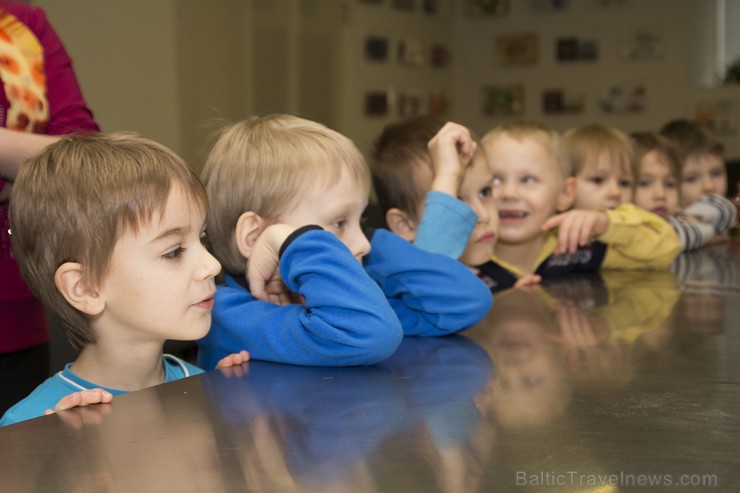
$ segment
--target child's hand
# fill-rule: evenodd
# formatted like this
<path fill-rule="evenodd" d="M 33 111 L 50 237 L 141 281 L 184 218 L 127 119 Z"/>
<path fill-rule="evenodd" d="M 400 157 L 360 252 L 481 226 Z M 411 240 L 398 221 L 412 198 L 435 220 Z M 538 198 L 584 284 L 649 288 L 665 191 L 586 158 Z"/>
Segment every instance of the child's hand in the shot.
<path fill-rule="evenodd" d="M 531 290 L 539 286 L 542 279 L 540 275 L 532 274 L 518 279 L 513 288 L 518 288 L 526 290 Z"/>
<path fill-rule="evenodd" d="M 550 217 L 542 226 L 543 231 L 548 231 L 554 228 L 559 228 L 558 237 L 558 242 L 553 253 L 556 255 L 575 252 L 581 246 L 585 246 L 588 242 L 589 238 L 601 235 L 607 231 L 609 224 L 608 216 L 603 211 L 589 210 L 573 210 Z"/>
<path fill-rule="evenodd" d="M 247 279 L 251 293 L 256 299 L 273 302 L 279 305 L 289 304 L 291 300 L 291 293 L 282 281 L 279 271 L 279 250 L 286 239 L 297 228 L 284 224 L 274 224 L 266 228 L 260 235 L 256 241 L 247 265 Z"/>
<path fill-rule="evenodd" d="M 428 147 L 432 160 L 434 171 L 434 178 L 432 186 L 432 190 L 443 192 L 455 197 L 458 195 L 458 191 L 465 169 L 469 165 L 476 150 L 477 145 L 467 128 L 454 122 L 447 122 L 429 142 Z"/>
<path fill-rule="evenodd" d="M 99 388 L 94 388 L 72 393 L 60 399 L 53 409 L 48 409 L 44 411 L 44 415 L 48 415 L 74 408 L 86 407 L 93 404 L 104 404 L 101 406 L 97 406 L 89 411 L 81 414 L 73 413 L 64 413 L 60 414 L 60 419 L 75 429 L 79 429 L 86 424 L 99 424 L 102 420 L 102 416 L 111 410 L 109 404 L 113 397 L 110 393 Z"/>
<path fill-rule="evenodd" d="M 247 350 L 243 350 L 239 352 L 231 354 L 223 358 L 217 363 L 216 368 L 227 368 L 240 365 L 250 360 L 250 356 Z"/>

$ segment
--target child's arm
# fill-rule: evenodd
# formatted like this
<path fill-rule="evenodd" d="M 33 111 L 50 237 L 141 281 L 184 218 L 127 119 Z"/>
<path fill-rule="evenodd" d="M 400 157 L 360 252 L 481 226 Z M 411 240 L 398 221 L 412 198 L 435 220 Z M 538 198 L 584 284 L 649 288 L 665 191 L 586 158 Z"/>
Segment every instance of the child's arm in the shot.
<path fill-rule="evenodd" d="M 477 216 L 471 208 L 457 198 L 461 182 L 466 169 L 470 164 L 477 147 L 468 129 L 453 122 L 447 122 L 428 143 L 428 147 L 432 163 L 434 175 L 431 189 L 426 198 L 423 212 L 419 222 L 414 243 L 417 247 L 429 252 L 442 254 L 457 259 L 464 251 L 470 236 L 477 222 Z"/>
<path fill-rule="evenodd" d="M 275 225 L 267 228 L 263 234 L 274 228 L 275 236 L 261 244 L 266 251 L 264 256 L 255 249 L 249 263 L 262 258 L 253 264 L 249 282 L 265 285 L 267 280 L 274 278 L 275 271 L 269 266 L 279 265 L 280 276 L 291 291 L 304 297 L 304 304 L 279 305 L 258 299 L 235 278 L 226 275 L 226 284 L 218 287 L 211 331 L 199 342 L 199 365 L 206 369 L 213 368 L 218 360 L 240 348 L 248 348 L 252 359 L 304 365 L 343 366 L 374 364 L 390 356 L 400 344 L 402 333 L 399 321 L 382 292 L 343 243 L 334 235 L 319 228 L 300 228 L 289 235 L 282 245 L 277 246 L 277 239 L 282 233 Z"/>
<path fill-rule="evenodd" d="M 574 252 L 579 245 L 585 245 L 589 237 L 594 237 L 599 241 L 609 245 L 602 267 L 628 269 L 643 268 L 666 268 L 676 257 L 680 251 L 681 247 L 677 234 L 671 225 L 661 217 L 631 204 L 623 204 L 615 209 L 603 211 L 592 211 L 574 210 L 551 217 L 543 225 L 543 229 L 548 230 L 554 227 L 560 227 L 558 242 L 555 253 Z"/>
<path fill-rule="evenodd" d="M 475 325 L 488 313 L 493 301 L 489 288 L 460 262 L 444 256 L 423 251 L 387 230 L 377 229 L 371 237 L 371 251 L 364 259 L 365 271 L 379 284 L 399 318 L 405 335 L 440 336 L 463 330 Z"/>
<path fill-rule="evenodd" d="M 737 209 L 734 203 L 725 197 L 718 195 L 706 195 L 701 197 L 691 205 L 682 211 L 683 215 L 696 218 L 701 221 L 712 225 L 716 235 L 723 235 L 729 233 L 737 222 Z"/>
<path fill-rule="evenodd" d="M 609 229 L 609 218 L 604 211 L 575 209 L 548 218 L 542 226 L 543 231 L 548 231 L 554 228 L 558 228 L 558 241 L 553 252 L 556 256 L 577 251 L 579 247 L 585 246 L 588 242 L 590 238 L 604 234 Z"/>

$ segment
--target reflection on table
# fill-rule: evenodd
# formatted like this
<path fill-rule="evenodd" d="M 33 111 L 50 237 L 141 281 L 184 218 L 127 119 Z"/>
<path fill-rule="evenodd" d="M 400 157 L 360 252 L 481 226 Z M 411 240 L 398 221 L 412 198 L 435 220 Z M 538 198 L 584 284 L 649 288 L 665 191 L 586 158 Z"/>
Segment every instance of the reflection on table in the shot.
<path fill-rule="evenodd" d="M 352 492 L 631 491 L 649 486 L 654 491 L 739 491 L 740 338 L 735 320 L 740 318 L 740 292 L 732 245 L 684 257 L 671 272 L 611 272 L 550 282 L 532 291 L 516 290 L 499 294 L 488 317 L 464 335 L 433 339 L 407 338 L 393 358 L 373 367 L 331 368 L 302 367 L 254 361 L 240 368 L 215 371 L 116 398 L 112 405 L 74 410 L 0 429 L 0 483 L 6 491 L 263 491 Z"/>

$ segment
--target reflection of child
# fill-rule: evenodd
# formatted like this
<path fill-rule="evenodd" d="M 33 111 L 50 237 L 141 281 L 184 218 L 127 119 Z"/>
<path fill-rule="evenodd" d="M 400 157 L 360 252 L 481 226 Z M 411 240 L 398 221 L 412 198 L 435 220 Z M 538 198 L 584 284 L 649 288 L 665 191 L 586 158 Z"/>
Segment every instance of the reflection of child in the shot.
<path fill-rule="evenodd" d="M 670 141 L 665 137 L 653 132 L 642 132 L 631 134 L 637 146 L 636 175 L 636 182 L 634 200 L 635 204 L 664 218 L 672 224 L 679 236 L 683 251 L 693 250 L 702 247 L 716 238 L 727 235 L 736 222 L 737 209 L 730 200 L 720 195 L 701 195 L 685 208 L 681 209 L 681 168 Z"/>
<path fill-rule="evenodd" d="M 614 210 L 569 210 L 575 197 L 575 179 L 571 177 L 570 164 L 559 135 L 553 130 L 537 122 L 511 121 L 492 130 L 482 139 L 494 174 L 494 195 L 500 215 L 500 234 L 492 261 L 480 266 L 481 274 L 499 288 L 512 287 L 521 276 L 536 274 L 544 279 L 555 278 L 574 272 L 592 272 L 608 268 L 632 269 L 665 268 L 673 261 L 680 247 L 675 231 L 662 219 L 631 204 L 625 204 Z"/>
<path fill-rule="evenodd" d="M 338 366 L 372 364 L 385 359 L 395 352 L 403 335 L 433 336 L 450 334 L 475 325 L 488 311 L 492 302 L 490 292 L 467 268 L 452 258 L 422 251 L 390 231 L 379 229 L 366 235 L 359 222 L 369 199 L 370 176 L 366 163 L 356 146 L 346 137 L 315 122 L 288 115 L 273 115 L 237 123 L 226 128 L 210 153 L 202 175 L 212 202 L 207 226 L 213 250 L 226 270 L 225 282 L 217 287 L 213 329 L 199 344 L 199 360 L 204 367 L 211 367 L 219 357 L 244 344 L 255 359 L 297 364 Z"/>
<path fill-rule="evenodd" d="M 572 159 L 573 175 L 576 179 L 576 195 L 573 207 L 581 209 L 611 209 L 632 200 L 634 146 L 628 135 L 616 128 L 600 124 L 589 124 L 569 129 L 563 135 L 563 141 Z"/>
<path fill-rule="evenodd" d="M 697 122 L 683 119 L 669 121 L 659 132 L 670 139 L 675 147 L 678 159 L 681 164 L 681 206 L 686 207 L 692 204 L 702 196 L 711 194 L 723 196 L 727 195 L 727 172 L 724 160 L 724 145 L 715 138 L 707 128 Z"/>
<path fill-rule="evenodd" d="M 181 159 L 165 147 L 141 137 L 111 134 L 107 136 L 69 137 L 54 144 L 24 165 L 14 185 L 11 214 L 13 244 L 24 278 L 80 354 L 75 361 L 37 387 L 35 391 L 3 415 L 3 425 L 39 416 L 67 395 L 72 394 L 64 407 L 110 400 L 110 396 L 163 383 L 203 371 L 179 359 L 162 353 L 165 339 L 196 340 L 209 332 L 216 276 L 221 267 L 202 244 L 207 204 L 205 191 L 197 177 Z M 244 353 L 231 363 L 240 363 L 247 357 Z"/>

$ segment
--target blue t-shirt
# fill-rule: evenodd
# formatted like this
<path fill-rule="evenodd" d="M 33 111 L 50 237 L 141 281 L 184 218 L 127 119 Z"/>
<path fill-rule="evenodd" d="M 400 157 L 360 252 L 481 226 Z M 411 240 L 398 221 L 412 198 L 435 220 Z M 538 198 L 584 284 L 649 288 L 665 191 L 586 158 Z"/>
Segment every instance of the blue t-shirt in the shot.
<path fill-rule="evenodd" d="M 63 370 L 50 377 L 37 387 L 32 393 L 9 409 L 0 420 L 0 427 L 41 416 L 48 409 L 52 409 L 63 397 L 78 391 L 99 388 L 109 392 L 114 396 L 127 393 L 127 391 L 102 387 L 79 377 L 70 370 L 73 363 L 68 363 Z M 203 373 L 203 370 L 172 355 L 164 354 L 163 365 L 165 372 L 165 383 L 196 374 Z"/>

